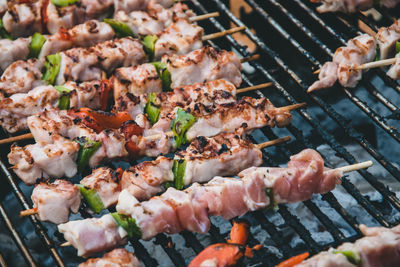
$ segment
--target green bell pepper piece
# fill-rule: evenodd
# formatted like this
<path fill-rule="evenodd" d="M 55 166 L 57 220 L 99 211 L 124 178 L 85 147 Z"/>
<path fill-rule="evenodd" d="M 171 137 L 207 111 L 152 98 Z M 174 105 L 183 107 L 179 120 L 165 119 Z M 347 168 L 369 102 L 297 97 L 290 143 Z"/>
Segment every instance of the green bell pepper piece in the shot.
<path fill-rule="evenodd" d="M 358 266 L 359 264 L 360 266 L 361 260 L 360 255 L 356 252 L 351 250 L 347 250 L 341 251 L 336 250 L 332 252 L 335 254 L 342 254 L 346 257 L 348 261 Z"/>
<path fill-rule="evenodd" d="M 77 0 L 51 0 L 51 3 L 59 7 L 65 7 L 76 3 L 77 2 L 79 1 Z"/>
<path fill-rule="evenodd" d="M 113 19 L 106 18 L 105 20 L 104 18 L 104 22 L 110 25 L 113 29 L 115 33 L 118 38 L 121 38 L 129 36 L 134 36 L 134 34 L 130 27 L 126 24 L 120 21 Z"/>
<path fill-rule="evenodd" d="M 162 87 L 163 91 L 171 91 L 171 86 L 172 80 L 171 75 L 168 69 L 166 64 L 162 62 L 158 61 L 156 62 L 149 63 L 153 65 L 154 65 L 161 79 L 162 83 Z"/>
<path fill-rule="evenodd" d="M 174 187 L 179 190 L 182 190 L 184 186 L 184 177 L 186 166 L 186 161 L 183 159 L 175 159 L 173 164 L 173 168 L 172 168 L 174 176 Z"/>
<path fill-rule="evenodd" d="M 142 44 L 146 53 L 150 60 L 152 60 L 154 59 L 155 51 L 155 44 L 158 39 L 159 38 L 155 35 L 148 35 L 144 37 L 142 41 Z"/>
<path fill-rule="evenodd" d="M 58 103 L 58 108 L 62 110 L 68 110 L 70 107 L 70 97 L 69 92 L 70 94 L 71 90 L 63 86 L 54 86 L 54 87 L 61 95 L 61 96 Z"/>
<path fill-rule="evenodd" d="M 8 39 L 12 40 L 13 39 L 9 33 L 8 33 L 4 27 L 2 20 L 0 18 L 0 37 L 3 39 Z"/>
<path fill-rule="evenodd" d="M 48 85 L 49 84 L 54 84 L 56 78 L 60 70 L 61 64 L 61 57 L 59 53 L 51 55 L 46 56 L 46 60 L 44 64 L 45 72 L 43 75 L 42 80 L 46 81 Z"/>
<path fill-rule="evenodd" d="M 89 162 L 91 158 L 94 154 L 100 147 L 103 144 L 99 141 L 94 141 L 84 137 L 81 138 L 76 138 L 75 140 L 80 146 L 77 159 L 78 169 L 78 171 L 82 173 L 86 172 L 89 165 Z"/>
<path fill-rule="evenodd" d="M 155 102 L 157 98 L 157 93 L 153 92 L 148 95 L 148 100 L 145 109 L 145 111 L 151 123 L 154 124 L 158 121 L 158 119 L 160 112 L 160 108 Z"/>
<path fill-rule="evenodd" d="M 192 114 L 185 112 L 182 108 L 178 108 L 177 112 L 176 117 L 172 122 L 172 127 L 171 125 L 172 130 L 175 135 L 175 139 L 177 148 L 178 148 L 183 144 L 187 143 L 186 133 L 196 120 L 196 119 Z"/>
<path fill-rule="evenodd" d="M 111 214 L 119 226 L 121 226 L 127 233 L 129 238 L 140 239 L 142 235 L 141 229 L 139 227 L 136 223 L 135 219 L 128 216 L 127 215 L 119 214 L 116 212 L 112 213 Z"/>
<path fill-rule="evenodd" d="M 96 190 L 89 188 L 85 187 L 84 185 L 78 184 L 77 185 L 81 194 L 85 200 L 91 210 L 96 213 L 99 213 L 105 208 L 103 203 L 101 199 Z"/>
<path fill-rule="evenodd" d="M 37 58 L 39 55 L 43 45 L 46 41 L 46 38 L 42 35 L 41 34 L 36 32 L 32 37 L 31 40 L 29 48 L 30 52 L 29 54 L 29 58 Z"/>
<path fill-rule="evenodd" d="M 265 192 L 268 197 L 270 201 L 270 203 L 266 208 L 266 209 L 270 209 L 271 208 L 275 210 L 279 209 L 278 208 L 278 205 L 276 203 L 274 198 L 273 189 L 271 188 L 267 188 L 266 187 Z"/>
<path fill-rule="evenodd" d="M 397 41 L 396 44 L 396 54 L 400 53 L 400 41 Z"/>

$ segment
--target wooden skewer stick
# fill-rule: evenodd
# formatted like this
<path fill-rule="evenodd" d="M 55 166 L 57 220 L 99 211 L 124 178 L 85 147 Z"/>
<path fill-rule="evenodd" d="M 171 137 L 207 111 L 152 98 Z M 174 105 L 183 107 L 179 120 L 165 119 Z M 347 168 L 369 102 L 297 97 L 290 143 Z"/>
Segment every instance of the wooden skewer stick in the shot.
<path fill-rule="evenodd" d="M 353 69 L 357 70 L 361 70 L 365 69 L 381 67 L 391 65 L 395 63 L 396 63 L 397 58 L 389 58 L 391 59 L 386 59 L 372 62 L 366 63 L 358 66 Z"/>
<path fill-rule="evenodd" d="M 261 55 L 257 54 L 251 56 L 243 58 L 240 59 L 240 63 L 250 62 L 251 61 L 257 60 L 261 57 L 260 56 Z"/>
<path fill-rule="evenodd" d="M 291 105 L 278 108 L 279 110 L 288 111 L 289 111 L 302 108 L 306 106 L 307 105 L 304 101 L 303 103 L 300 103 Z"/>
<path fill-rule="evenodd" d="M 205 35 L 203 36 L 202 40 L 205 41 L 218 38 L 221 37 L 238 32 L 243 30 L 247 28 L 244 26 L 240 26 L 242 27 L 236 27 L 223 31 L 211 34 Z"/>
<path fill-rule="evenodd" d="M 272 86 L 273 84 L 272 82 L 269 82 L 265 83 L 257 85 L 244 88 L 240 89 L 237 89 L 236 93 L 238 94 L 250 91 L 252 91 L 268 87 Z"/>
<path fill-rule="evenodd" d="M 210 18 L 217 17 L 220 15 L 219 12 L 211 12 L 213 13 L 209 13 L 201 15 L 190 17 L 189 20 L 191 22 L 195 22 L 203 20 Z"/>
<path fill-rule="evenodd" d="M 314 70 L 313 74 L 319 74 L 321 70 L 322 69 L 319 69 L 315 71 Z"/>
<path fill-rule="evenodd" d="M 255 146 L 259 149 L 261 149 L 272 146 L 291 140 L 291 138 L 290 136 L 286 136 L 281 138 L 280 138 L 265 142 L 258 144 Z"/>
<path fill-rule="evenodd" d="M 64 247 L 71 246 L 72 244 L 70 242 L 66 242 L 64 243 L 63 243 L 59 246 Z"/>
<path fill-rule="evenodd" d="M 341 167 L 335 169 L 341 171 L 344 173 L 355 171 L 362 169 L 365 169 L 370 167 L 374 164 L 373 163 L 372 161 L 367 161 L 363 162 Z"/>
<path fill-rule="evenodd" d="M 26 134 L 25 134 L 8 138 L 0 140 L 0 145 L 6 144 L 18 141 L 27 140 L 32 139 L 33 137 L 32 133 L 28 133 Z"/>
<path fill-rule="evenodd" d="M 20 212 L 20 217 L 24 217 L 32 215 L 39 213 L 38 212 L 37 208 L 32 208 L 30 209 L 24 210 Z"/>

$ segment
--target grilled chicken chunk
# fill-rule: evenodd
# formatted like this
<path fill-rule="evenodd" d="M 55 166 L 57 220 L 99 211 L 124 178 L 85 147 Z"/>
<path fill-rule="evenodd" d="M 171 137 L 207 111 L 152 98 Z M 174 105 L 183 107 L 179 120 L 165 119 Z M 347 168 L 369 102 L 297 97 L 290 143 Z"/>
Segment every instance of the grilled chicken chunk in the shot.
<path fill-rule="evenodd" d="M 155 59 L 159 60 L 165 55 L 184 55 L 194 50 L 202 48 L 202 37 L 204 34 L 203 28 L 189 22 L 185 19 L 180 19 L 176 22 L 172 23 L 169 27 L 160 33 L 159 32 L 159 37 L 155 44 Z"/>
<path fill-rule="evenodd" d="M 116 204 L 118 199 L 118 195 L 121 191 L 119 183 L 118 173 L 109 168 L 105 167 L 101 167 L 96 169 L 89 175 L 83 178 L 79 183 L 83 185 L 88 188 L 96 190 L 97 193 L 101 199 L 105 209 L 111 206 Z"/>
<path fill-rule="evenodd" d="M 116 99 L 125 94 L 129 92 L 136 95 L 154 92 L 162 92 L 162 82 L 156 69 L 155 66 L 149 63 L 143 64 L 131 67 L 120 68 L 116 70 L 114 75 L 110 79 L 112 86 L 114 90 L 114 98 Z"/>
<path fill-rule="evenodd" d="M 380 28 L 378 32 L 375 37 L 376 37 L 379 47 L 380 55 L 380 59 L 386 59 L 395 56 L 396 46 L 396 42 L 400 40 L 400 19 L 398 19 L 392 25 L 388 27 L 384 27 Z"/>
<path fill-rule="evenodd" d="M 8 155 L 9 162 L 13 165 L 14 172 L 27 184 L 31 185 L 35 183 L 37 179 L 44 177 L 46 178 L 50 177 L 54 178 L 67 177 L 73 177 L 77 172 L 77 168 L 76 161 L 79 149 L 78 143 L 69 140 L 55 134 L 53 136 L 53 143 L 46 143 L 40 142 L 32 145 L 28 145 L 22 148 L 14 144 L 11 147 L 11 151 Z"/>
<path fill-rule="evenodd" d="M 55 182 L 50 184 L 48 183 L 42 182 L 35 186 L 31 196 L 34 207 L 37 210 L 40 221 L 48 221 L 53 223 L 58 224 L 64 223 L 68 221 L 70 211 L 74 213 L 78 211 L 81 202 L 81 198 L 79 190 L 76 186 L 69 182 L 64 180 L 56 180 Z"/>
<path fill-rule="evenodd" d="M 387 73 L 388 76 L 395 80 L 400 79 L 400 54 L 399 52 L 396 56 L 396 60 L 395 64 L 393 64 L 390 68 Z"/>
<path fill-rule="evenodd" d="M 78 267 L 103 267 L 107 266 L 118 267 L 140 267 L 141 265 L 139 261 L 135 256 L 134 254 L 129 252 L 126 249 L 120 248 L 119 249 L 115 249 L 105 254 L 104 255 L 103 257 L 99 258 L 94 258 L 90 259 L 85 262 L 78 265 Z"/>
<path fill-rule="evenodd" d="M 331 12 L 336 12 L 336 11 L 348 13 L 353 13 L 359 10 L 365 10 L 371 8 L 376 2 L 372 0 L 311 0 L 311 2 L 322 3 L 317 9 L 320 13 Z M 388 8 L 392 8 L 399 4 L 400 2 L 399 0 L 382 0 L 378 2 L 381 6 L 383 6 Z"/>
<path fill-rule="evenodd" d="M 2 20 L 5 30 L 14 38 L 22 37 L 26 37 L 31 35 L 36 32 L 41 32 L 43 31 L 41 11 L 44 1 L 32 1 L 34 2 L 21 3 L 13 5 L 9 8 L 3 16 Z"/>
<path fill-rule="evenodd" d="M 356 266 L 363 267 L 375 266 L 373 267 L 396 266 L 400 266 L 400 227 L 398 226 L 390 229 L 382 227 L 368 227 L 364 225 L 360 225 L 360 230 L 366 236 L 352 243 L 345 243 L 341 245 L 336 249 L 331 249 L 325 252 L 322 252 L 295 266 L 298 267 L 311 267 L 324 266 L 329 267 L 344 266 L 352 267 Z M 348 259 L 341 251 L 349 251 L 354 253 L 359 256 L 360 263 L 356 264 Z"/>
<path fill-rule="evenodd" d="M 234 53 L 223 50 L 220 51 L 208 46 L 201 49 L 196 50 L 186 55 L 177 56 L 179 55 L 163 56 L 161 61 L 166 64 L 168 69 L 171 74 L 171 78 L 172 82 L 171 87 L 174 88 L 192 84 L 198 82 L 205 82 L 220 79 L 225 79 L 231 82 L 236 86 L 240 86 L 242 80 L 241 77 L 241 65 L 240 60 Z"/>
<path fill-rule="evenodd" d="M 45 85 L 45 82 L 41 80 L 42 75 L 41 70 L 44 65 L 43 62 L 37 59 L 30 59 L 26 61 L 19 60 L 13 63 L 5 70 L 0 79 L 0 91 L 7 95 L 11 95 L 17 93 L 25 93 L 34 88 L 41 85 Z"/>
<path fill-rule="evenodd" d="M 322 67 L 319 76 L 319 80 L 314 83 L 308 88 L 308 92 L 333 86 L 337 80 L 343 87 L 355 87 L 362 76 L 362 70 L 355 70 L 354 67 L 373 61 L 375 59 L 376 51 L 376 43 L 375 39 L 367 34 L 362 34 L 348 41 L 346 45 L 337 49 L 333 57 L 332 62 L 326 62 Z"/>
<path fill-rule="evenodd" d="M 29 46 L 31 39 L 32 38 L 19 38 L 15 40 L 3 39 L 0 40 L 0 73 L 3 71 L 10 65 L 14 62 L 18 60 L 22 60 L 27 58 L 29 54 Z"/>
<path fill-rule="evenodd" d="M 127 234 L 125 230 L 117 224 L 113 217 L 109 213 L 99 218 L 94 218 L 67 222 L 67 223 L 58 225 L 58 230 L 64 234 L 64 238 L 70 242 L 74 247 L 78 249 L 78 256 L 86 257 L 92 254 L 112 249 L 117 247 L 126 243 L 126 238 Z"/>

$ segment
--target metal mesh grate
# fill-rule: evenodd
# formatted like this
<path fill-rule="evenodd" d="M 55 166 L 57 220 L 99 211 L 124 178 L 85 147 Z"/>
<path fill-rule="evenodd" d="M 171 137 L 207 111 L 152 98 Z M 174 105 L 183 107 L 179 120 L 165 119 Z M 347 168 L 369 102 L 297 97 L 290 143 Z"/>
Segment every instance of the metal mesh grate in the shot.
<path fill-rule="evenodd" d="M 392 20 L 387 10 L 377 10 L 384 16 L 378 23 L 362 14 L 351 16 L 332 14 L 319 15 L 307 0 L 245 0 L 252 9 L 250 15 L 243 12 L 240 20 L 231 13 L 228 1 L 211 0 L 205 1 L 192 0 L 186 3 L 199 14 L 219 11 L 221 16 L 200 23 L 209 33 L 230 28 L 230 23 L 240 26 L 244 25 L 254 29 L 255 33 L 248 29 L 245 33 L 257 46 L 261 59 L 250 63 L 252 69 L 243 74 L 244 86 L 273 81 L 274 87 L 248 94 L 255 97 L 267 96 L 278 106 L 306 101 L 308 105 L 307 109 L 296 111 L 291 125 L 285 129 L 260 129 L 252 135 L 254 143 L 291 134 L 292 142 L 263 151 L 264 165 L 275 166 L 288 162 L 290 156 L 307 147 L 317 149 L 330 167 L 354 163 L 362 160 L 373 159 L 375 163 L 374 169 L 360 171 L 342 179 L 342 185 L 334 191 L 296 205 L 281 205 L 277 211 L 258 211 L 244 216 L 250 221 L 252 234 L 250 245 L 262 243 L 266 246 L 251 259 L 246 259 L 243 264 L 255 266 L 274 266 L 283 259 L 304 251 L 314 253 L 350 240 L 354 240 L 362 236 L 357 225 L 363 223 L 388 227 L 398 224 L 400 220 L 400 202 L 395 192 L 400 192 L 400 172 L 397 164 L 399 155 L 395 148 L 399 146 L 400 134 L 397 129 L 400 86 L 379 69 L 369 71 L 356 89 L 348 89 L 338 86 L 310 95 L 305 90 L 317 78 L 311 73 L 331 58 L 336 48 L 361 32 L 357 25 L 359 19 L 375 30 L 381 26 L 389 26 Z M 60 242 L 54 225 L 39 222 L 34 216 L 30 216 L 29 226 L 19 223 L 20 219 L 15 216 L 16 209 L 30 209 L 30 189 L 22 184 L 7 168 L 7 151 L 3 151 L 0 166 L 2 173 L 2 183 L 7 184 L 1 191 L 3 205 L 0 209 L 3 221 L 0 229 L 8 229 L 20 254 L 29 265 L 73 265 L 80 261 L 73 248 L 58 248 Z M 131 242 L 130 247 L 146 266 L 167 265 L 186 266 L 191 258 L 211 243 L 224 241 L 231 225 L 219 218 L 213 218 L 210 234 L 202 235 L 186 232 L 172 236 L 162 234 L 150 241 Z M 230 36 L 209 44 L 229 50 L 233 48 L 243 57 L 248 56 L 247 49 Z M 29 231 L 35 231 L 40 242 L 27 238 Z M 12 265 L 16 261 L 2 252 L 0 259 L 4 259 Z M 19 202 L 20 206 L 7 205 L 12 201 Z M 77 214 L 75 219 L 87 215 Z"/>

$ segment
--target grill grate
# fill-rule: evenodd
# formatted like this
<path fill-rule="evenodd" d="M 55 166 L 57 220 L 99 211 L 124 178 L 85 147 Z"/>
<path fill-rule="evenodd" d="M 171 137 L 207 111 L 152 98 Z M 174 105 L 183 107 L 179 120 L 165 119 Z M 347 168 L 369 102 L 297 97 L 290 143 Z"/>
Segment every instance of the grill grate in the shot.
<path fill-rule="evenodd" d="M 193 1 L 187 3 L 199 14 L 219 11 L 221 16 L 200 23 L 210 32 L 224 30 L 230 27 L 230 23 L 255 28 L 257 35 L 248 29 L 244 33 L 257 45 L 261 60 L 249 63 L 254 70 L 243 74 L 244 83 L 249 86 L 270 80 L 275 87 L 248 94 L 259 97 L 266 96 L 278 106 L 306 101 L 309 105 L 307 109 L 295 111 L 292 125 L 284 129 L 262 129 L 255 132 L 252 137 L 254 142 L 272 139 L 289 134 L 293 137 L 291 142 L 264 151 L 263 158 L 266 165 L 275 166 L 287 162 L 291 155 L 307 147 L 320 150 L 328 167 L 337 166 L 339 158 L 342 165 L 355 163 L 361 160 L 359 156 L 375 160 L 374 170 L 363 170 L 342 179 L 341 191 L 337 190 L 295 205 L 281 205 L 278 211 L 257 211 L 243 216 L 251 222 L 252 236 L 249 241 L 251 246 L 261 242 L 266 246 L 251 259 L 246 259 L 244 263 L 254 266 L 273 266 L 283 259 L 305 251 L 316 253 L 331 246 L 336 246 L 346 241 L 353 241 L 362 235 L 357 226 L 361 223 L 390 227 L 400 223 L 400 201 L 394 192 L 399 192 L 400 171 L 397 166 L 398 153 L 393 149 L 400 141 L 400 133 L 396 128 L 398 121 L 389 119 L 391 115 L 395 118 L 398 111 L 400 87 L 398 83 L 388 78 L 381 69 L 370 70 L 356 89 L 346 89 L 339 86 L 310 95 L 306 94 L 307 87 L 316 77 L 311 72 L 320 67 L 322 63 L 330 59 L 336 48 L 360 32 L 356 24 L 359 19 L 375 30 L 381 26 L 390 24 L 391 18 L 387 10 L 379 10 L 385 17 L 378 23 L 360 13 L 356 16 L 329 14 L 319 15 L 307 0 L 280 1 L 276 0 L 244 0 L 253 9 L 250 15 L 242 14 L 242 21 L 234 16 L 226 0 Z M 10 173 L 6 164 L 8 151 L 2 151 L 0 166 L 3 182 L 10 185 L 1 189 L 1 201 L 0 210 L 3 220 L 0 224 L 0 229 L 8 229 L 20 254 L 28 265 L 71 266 L 82 260 L 75 256 L 76 252 L 73 248 L 59 248 L 55 225 L 39 222 L 34 216 L 30 216 L 30 229 L 19 223 L 20 219 L 15 215 L 18 202 L 24 210 L 30 208 L 30 189 L 20 183 L 16 176 Z M 184 266 L 209 243 L 223 242 L 226 237 L 230 224 L 218 218 L 213 218 L 210 233 L 203 235 L 187 232 L 172 236 L 162 234 L 150 241 L 132 241 L 131 245 L 139 259 L 147 266 L 168 265 Z M 228 49 L 233 48 L 244 57 L 249 55 L 245 46 L 240 45 L 232 36 L 209 43 L 216 47 Z M 42 242 L 41 256 L 34 243 L 25 238 L 32 227 Z M 9 265 L 15 264 L 14 255 L 1 252 L 0 263 L 4 258 Z M 11 197 L 17 204 L 13 206 L 5 201 Z"/>

